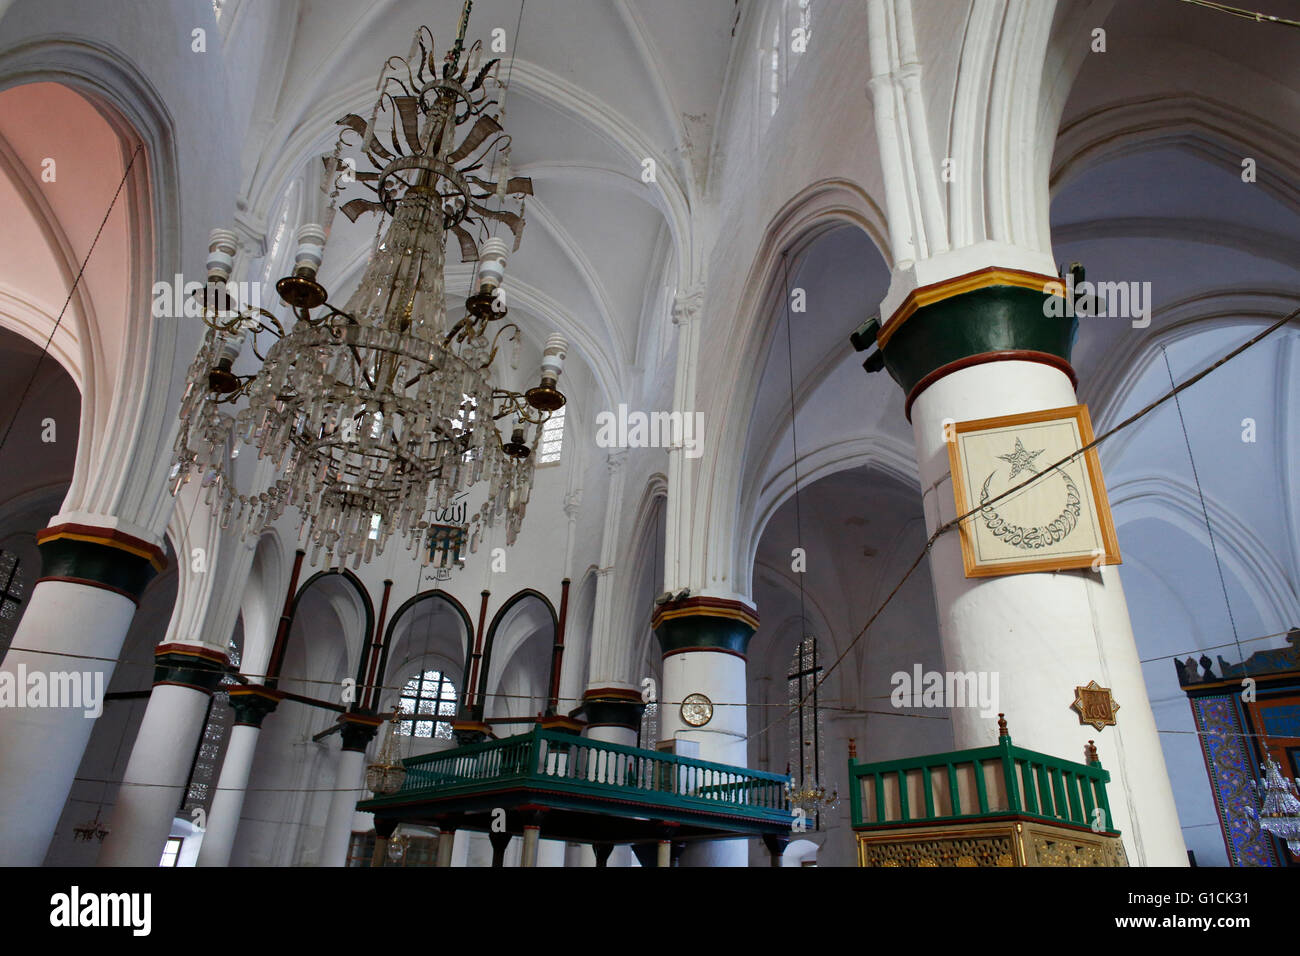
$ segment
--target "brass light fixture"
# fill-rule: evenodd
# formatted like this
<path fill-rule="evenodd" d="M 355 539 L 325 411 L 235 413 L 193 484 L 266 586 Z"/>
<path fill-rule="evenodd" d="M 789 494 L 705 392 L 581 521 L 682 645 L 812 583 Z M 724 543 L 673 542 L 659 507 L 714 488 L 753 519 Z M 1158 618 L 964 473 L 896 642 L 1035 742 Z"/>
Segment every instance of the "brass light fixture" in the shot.
<path fill-rule="evenodd" d="M 375 796 L 383 796 L 397 792 L 406 778 L 407 771 L 400 759 L 397 742 L 400 708 L 396 708 L 391 718 L 384 743 L 375 761 L 366 768 L 366 786 Z"/>
<path fill-rule="evenodd" d="M 246 534 L 261 532 L 292 505 L 299 510 L 314 564 L 323 550 L 331 563 L 352 560 L 355 567 L 381 553 L 394 532 L 427 561 L 440 513 L 469 488 L 485 481 L 488 500 L 459 529 L 474 552 L 483 529 L 504 520 L 507 546 L 515 542 L 533 481 L 534 448 L 546 419 L 566 401 L 556 387 L 567 352 L 566 340 L 555 334 L 546 341 L 538 385 L 522 394 L 502 386 L 495 366 L 505 344 L 516 360 L 522 333 L 508 315 L 502 283 L 507 261 L 522 234 L 524 198 L 532 193 L 531 179 L 509 175 L 510 138 L 500 123 L 505 89 L 494 58 L 480 68 L 481 44 L 464 47 L 471 3 L 466 0 L 454 44 L 439 66 L 429 28 L 418 29 L 410 56 L 386 60 L 371 116 L 345 115 L 334 154 L 324 159 L 330 206 L 325 223 L 300 227 L 294 271 L 275 285 L 295 320 L 288 328 L 269 311 L 240 306 L 226 291 L 235 252 L 235 234 L 223 229 L 212 232 L 207 286 L 197 294 L 208 329 L 181 406 L 172 489 L 199 475 L 224 528 L 235 520 Z M 351 219 L 377 213 L 388 224 L 378 235 L 359 287 L 339 308 L 317 277 L 335 207 Z M 280 476 L 262 494 L 241 494 L 226 469 L 240 442 L 255 444 L 259 458 L 271 458 Z M 463 261 L 476 263 L 477 274 L 464 316 L 454 321 L 447 314 L 444 271 L 448 237 L 455 236 Z M 235 364 L 246 345 L 262 364 L 256 374 L 239 374 Z M 510 440 L 503 440 L 495 423 L 511 418 Z M 491 232 L 508 229 L 514 245 Z M 340 193 L 361 192 L 338 206 Z"/>

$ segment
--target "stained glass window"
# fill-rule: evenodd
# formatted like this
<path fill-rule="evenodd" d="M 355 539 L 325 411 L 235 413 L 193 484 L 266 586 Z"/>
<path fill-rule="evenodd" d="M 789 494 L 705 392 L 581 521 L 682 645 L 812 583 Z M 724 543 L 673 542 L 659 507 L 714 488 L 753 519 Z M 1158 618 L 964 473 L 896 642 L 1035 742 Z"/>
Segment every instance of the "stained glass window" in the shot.
<path fill-rule="evenodd" d="M 20 618 L 26 593 L 26 584 L 20 559 L 16 553 L 4 549 L 0 554 L 0 657 L 4 654 L 11 642 Z"/>
<path fill-rule="evenodd" d="M 401 713 L 415 716 L 430 715 L 425 719 L 402 720 L 398 726 L 399 734 L 423 738 L 452 739 L 451 721 L 432 717 L 454 717 L 456 713 L 457 692 L 450 679 L 437 670 L 428 670 L 411 678 L 405 685 L 399 703 Z"/>
<path fill-rule="evenodd" d="M 796 645 L 788 674 L 789 728 L 789 772 L 797 782 L 821 784 L 821 766 L 824 761 L 824 716 L 820 705 L 818 684 L 823 668 L 819 660 L 817 640 L 810 635 Z"/>
<path fill-rule="evenodd" d="M 229 700 L 228 687 L 237 682 L 229 675 L 225 675 L 212 696 L 207 719 L 194 759 L 189 780 L 178 815 L 191 820 L 201 819 L 193 812 L 199 807 L 206 815 L 211 809 L 211 804 L 218 781 L 220 769 L 234 716 Z M 240 651 L 233 640 L 228 643 L 228 654 L 232 667 L 237 670 L 240 663 Z"/>

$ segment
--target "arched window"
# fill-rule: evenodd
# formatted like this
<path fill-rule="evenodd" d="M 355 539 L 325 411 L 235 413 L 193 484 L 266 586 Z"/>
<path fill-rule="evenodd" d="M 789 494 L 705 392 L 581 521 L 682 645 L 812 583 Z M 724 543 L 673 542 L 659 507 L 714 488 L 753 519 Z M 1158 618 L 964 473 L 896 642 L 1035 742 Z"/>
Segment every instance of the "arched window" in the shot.
<path fill-rule="evenodd" d="M 771 23 L 765 26 L 763 33 L 766 45 L 762 51 L 763 79 L 763 97 L 766 108 L 763 118 L 770 119 L 778 110 L 783 88 L 811 42 L 812 0 L 781 0 L 773 14 Z"/>
<path fill-rule="evenodd" d="M 452 739 L 451 720 L 431 719 L 435 717 L 454 717 L 456 713 L 457 692 L 450 679 L 437 670 L 426 670 L 408 680 L 402 692 L 399 704 L 401 713 L 419 716 L 430 715 L 424 719 L 403 720 L 399 723 L 398 732 L 403 735 L 424 738 Z"/>
<path fill-rule="evenodd" d="M 796 645 L 788 673 L 789 727 L 789 771 L 798 783 L 821 783 L 821 770 L 823 762 L 825 737 L 822 711 L 819 705 L 819 689 L 817 685 L 823 670 L 819 657 L 817 642 L 814 637 L 808 636 Z"/>
<path fill-rule="evenodd" d="M 566 407 L 562 406 L 553 412 L 543 426 L 539 443 L 537 464 L 542 465 L 559 463 L 561 459 Z"/>
<path fill-rule="evenodd" d="M 786 0 L 787 30 L 790 46 L 790 55 L 787 76 L 798 63 L 801 55 L 807 51 L 811 38 L 811 0 Z"/>
<path fill-rule="evenodd" d="M 778 16 L 773 24 L 770 36 L 770 46 L 766 53 L 766 84 L 767 118 L 774 116 L 778 109 L 782 82 L 782 62 L 783 34 L 781 18 Z"/>

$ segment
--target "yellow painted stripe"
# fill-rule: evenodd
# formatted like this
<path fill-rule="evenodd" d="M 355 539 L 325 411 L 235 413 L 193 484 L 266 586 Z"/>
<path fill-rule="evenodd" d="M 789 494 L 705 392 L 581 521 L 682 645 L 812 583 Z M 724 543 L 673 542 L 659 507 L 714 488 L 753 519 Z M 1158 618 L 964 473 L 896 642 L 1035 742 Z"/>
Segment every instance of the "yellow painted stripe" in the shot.
<path fill-rule="evenodd" d="M 1012 286 L 1046 292 L 1045 286 L 1052 283 L 1062 286 L 1062 281 L 1057 277 L 995 267 L 969 273 L 913 290 L 877 334 L 877 346 L 883 348 L 897 329 L 918 310 L 948 298 L 991 286 Z"/>
<path fill-rule="evenodd" d="M 148 560 L 157 571 L 162 571 L 165 566 L 164 561 L 153 552 L 147 549 L 128 544 L 116 539 L 102 537 L 72 532 L 59 532 L 51 535 L 38 537 L 38 544 L 61 539 L 76 540 L 105 546 L 120 550 Z"/>
<path fill-rule="evenodd" d="M 742 610 L 704 606 L 697 606 L 656 613 L 653 619 L 655 623 L 681 617 L 710 616 L 741 620 L 757 629 L 758 619 Z"/>

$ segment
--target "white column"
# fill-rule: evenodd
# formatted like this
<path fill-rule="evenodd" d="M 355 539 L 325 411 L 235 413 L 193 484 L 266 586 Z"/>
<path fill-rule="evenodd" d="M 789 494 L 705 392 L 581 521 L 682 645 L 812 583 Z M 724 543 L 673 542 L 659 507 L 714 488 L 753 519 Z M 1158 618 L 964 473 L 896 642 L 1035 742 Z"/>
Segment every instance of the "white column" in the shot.
<path fill-rule="evenodd" d="M 659 717 L 661 738 L 693 741 L 699 744 L 699 759 L 742 767 L 747 765 L 746 660 L 738 655 L 719 651 L 687 651 L 668 655 L 663 661 L 663 684 Z M 683 866 L 748 866 L 748 844 L 746 839 L 700 841 L 687 845 L 679 862 Z M 680 703 L 690 693 L 704 694 L 714 705 L 712 719 L 704 727 L 692 728 L 681 720 Z"/>
<path fill-rule="evenodd" d="M 111 818 L 111 832 L 105 840 L 98 859 L 99 866 L 157 866 L 182 800 L 193 760 L 196 743 L 201 738 L 212 691 L 179 684 L 161 683 L 154 686 L 125 771 Z"/>
<path fill-rule="evenodd" d="M 231 853 L 242 813 L 248 782 L 261 728 L 244 724 L 236 724 L 231 729 L 219 778 L 218 788 L 213 799 L 197 861 L 199 867 L 224 867 L 229 865 Z"/>
<path fill-rule="evenodd" d="M 556 840 L 540 839 L 537 854 L 537 867 L 565 867 L 567 845 L 564 841 Z"/>
<path fill-rule="evenodd" d="M 335 783 L 336 789 L 332 797 L 324 829 L 319 866 L 345 866 L 357 802 L 362 798 L 361 786 L 365 763 L 365 751 L 342 750 L 338 756 Z"/>
<path fill-rule="evenodd" d="M 2 706 L 0 716 L 0 866 L 39 866 L 43 861 L 98 715 L 83 706 L 58 707 Z M 25 701 L 29 675 L 42 674 L 46 684 L 53 673 L 77 673 L 100 693 L 100 708 L 136 606 L 124 595 L 95 586 L 59 581 L 39 581 L 32 592 L 30 601 L 0 668 L 0 681 L 11 685 L 19 695 L 14 704 Z M 79 656 L 62 656 L 59 652 L 68 652 Z"/>
<path fill-rule="evenodd" d="M 614 604 L 615 596 L 614 565 L 618 551 L 625 477 L 626 449 L 608 453 L 607 464 L 610 480 L 605 512 L 601 554 L 597 577 L 590 650 L 589 686 L 628 686 L 628 669 L 627 635 L 621 633 L 615 623 Z"/>
<path fill-rule="evenodd" d="M 1132 865 L 1186 866 L 1187 858 L 1157 729 L 1149 703 L 1117 567 L 1104 567 L 1099 574 L 1082 571 L 1009 575 L 991 578 L 965 578 L 958 533 L 954 530 L 936 540 L 930 558 L 945 663 L 949 671 L 997 674 L 1000 699 L 996 709 L 1005 712 L 1015 745 L 1082 762 L 1085 741 L 1095 738 L 1103 767 L 1110 772 L 1109 803 Z M 1077 404 L 1073 387 L 1064 372 L 1038 362 L 1003 361 L 983 364 L 951 373 L 925 389 L 913 403 L 912 415 L 928 532 L 956 516 L 943 420 L 963 421 Z M 1093 680 L 1111 689 L 1120 707 L 1117 726 L 1100 731 L 1081 723 L 1071 707 L 1075 687 Z M 956 750 L 992 745 L 997 737 L 996 718 L 982 715 L 979 708 L 953 708 L 951 715 Z"/>
<path fill-rule="evenodd" d="M 537 866 L 537 857 L 540 832 L 540 827 L 536 825 L 525 825 L 523 829 L 523 842 L 521 866 L 532 868 Z"/>

